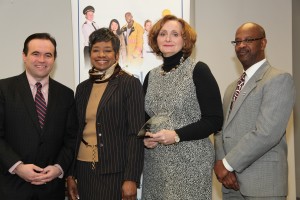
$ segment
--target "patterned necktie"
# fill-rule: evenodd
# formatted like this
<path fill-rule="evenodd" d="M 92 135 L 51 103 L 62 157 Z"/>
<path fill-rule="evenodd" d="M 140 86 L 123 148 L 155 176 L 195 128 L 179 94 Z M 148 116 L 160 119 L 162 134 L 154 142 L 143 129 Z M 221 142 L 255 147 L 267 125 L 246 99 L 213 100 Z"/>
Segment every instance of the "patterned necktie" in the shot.
<path fill-rule="evenodd" d="M 238 81 L 237 84 L 234 95 L 233 95 L 230 107 L 230 112 L 233 106 L 233 104 L 236 100 L 245 82 L 245 79 L 246 73 L 244 72 Z"/>
<path fill-rule="evenodd" d="M 43 95 L 41 91 L 42 86 L 43 85 L 39 82 L 36 83 L 37 91 L 35 97 L 36 110 L 37 112 L 39 123 L 41 128 L 43 128 L 44 124 L 44 122 L 46 114 L 46 109 L 47 109 L 45 100 Z"/>

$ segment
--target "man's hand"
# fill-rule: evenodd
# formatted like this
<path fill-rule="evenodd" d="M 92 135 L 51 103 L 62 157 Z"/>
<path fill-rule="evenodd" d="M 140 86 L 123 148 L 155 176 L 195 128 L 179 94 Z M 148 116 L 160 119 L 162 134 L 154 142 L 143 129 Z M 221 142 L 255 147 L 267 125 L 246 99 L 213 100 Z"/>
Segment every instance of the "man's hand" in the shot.
<path fill-rule="evenodd" d="M 237 181 L 236 174 L 233 172 L 229 172 L 227 176 L 224 178 L 223 179 L 222 183 L 224 186 L 225 187 L 229 189 L 239 190 L 239 185 Z"/>
<path fill-rule="evenodd" d="M 136 182 L 132 181 L 124 181 L 123 185 L 122 186 L 122 200 L 136 200 L 137 196 L 137 187 Z"/>
<path fill-rule="evenodd" d="M 40 176 L 44 169 L 37 166 L 33 164 L 25 164 L 21 163 L 15 168 L 14 173 L 18 175 L 19 177 L 23 179 L 27 182 L 31 182 L 34 181 Z"/>
<path fill-rule="evenodd" d="M 231 172 L 226 169 L 224 165 L 222 160 L 217 160 L 215 164 L 214 169 L 216 175 L 219 182 L 221 182 L 224 186 L 225 187 L 229 189 L 239 190 L 239 184 L 238 184 L 236 176 L 234 172 Z"/>
<path fill-rule="evenodd" d="M 78 195 L 77 185 L 73 177 L 69 176 L 68 178 L 67 176 L 67 188 L 68 196 L 69 200 L 75 200 L 79 199 L 79 193 Z"/>
<path fill-rule="evenodd" d="M 218 181 L 222 183 L 224 178 L 228 175 L 229 172 L 225 167 L 222 161 L 223 160 L 217 160 L 214 167 L 214 170 L 217 177 Z"/>
<path fill-rule="evenodd" d="M 37 177 L 32 181 L 31 182 L 32 184 L 37 185 L 46 184 L 46 183 L 51 181 L 61 175 L 62 171 L 57 167 L 52 165 L 49 165 L 41 171 L 39 176 Z"/>

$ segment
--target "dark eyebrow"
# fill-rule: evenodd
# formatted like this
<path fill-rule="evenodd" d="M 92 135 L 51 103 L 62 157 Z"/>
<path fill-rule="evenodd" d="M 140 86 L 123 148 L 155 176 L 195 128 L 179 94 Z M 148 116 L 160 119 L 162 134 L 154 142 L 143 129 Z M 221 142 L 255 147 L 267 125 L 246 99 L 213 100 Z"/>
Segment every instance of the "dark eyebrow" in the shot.
<path fill-rule="evenodd" d="M 46 55 L 50 55 L 53 56 L 53 54 L 51 53 L 46 53 Z"/>
<path fill-rule="evenodd" d="M 30 54 L 40 54 L 42 53 L 38 51 L 34 51 Z M 44 54 L 52 56 L 54 55 L 50 52 L 48 52 Z"/>

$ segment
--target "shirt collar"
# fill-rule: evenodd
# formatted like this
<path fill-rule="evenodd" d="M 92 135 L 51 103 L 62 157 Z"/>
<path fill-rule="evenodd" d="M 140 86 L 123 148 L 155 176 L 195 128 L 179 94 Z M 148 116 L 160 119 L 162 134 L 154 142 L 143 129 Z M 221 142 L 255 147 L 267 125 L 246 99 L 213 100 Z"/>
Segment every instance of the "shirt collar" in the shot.
<path fill-rule="evenodd" d="M 43 80 L 37 81 L 36 81 L 34 77 L 29 73 L 26 70 L 26 75 L 31 89 L 35 88 L 36 86 L 34 85 L 38 82 L 40 82 L 42 85 L 42 90 L 44 91 L 48 91 L 49 83 L 49 77 L 50 77 L 49 75 L 42 79 Z"/>
<path fill-rule="evenodd" d="M 244 72 L 246 72 L 246 76 L 245 81 L 247 82 L 255 73 L 262 65 L 266 60 L 266 58 L 256 63 L 249 68 Z"/>

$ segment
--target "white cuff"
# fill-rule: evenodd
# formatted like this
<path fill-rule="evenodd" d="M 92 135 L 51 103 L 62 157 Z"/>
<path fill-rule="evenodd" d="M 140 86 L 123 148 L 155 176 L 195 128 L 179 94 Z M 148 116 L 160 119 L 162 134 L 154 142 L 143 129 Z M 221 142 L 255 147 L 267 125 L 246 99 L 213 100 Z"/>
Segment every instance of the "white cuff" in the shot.
<path fill-rule="evenodd" d="M 224 166 L 227 170 L 231 172 L 235 170 L 229 165 L 229 164 L 225 158 L 223 158 L 222 161 Z"/>
<path fill-rule="evenodd" d="M 61 179 L 62 177 L 63 179 L 64 173 L 64 172 L 60 165 L 59 164 L 55 164 L 54 166 L 60 169 L 61 173 L 60 176 L 57 177 Z"/>
<path fill-rule="evenodd" d="M 14 170 L 15 170 L 18 165 L 24 163 L 21 161 L 19 161 L 16 163 L 8 170 L 11 174 L 15 174 Z"/>

